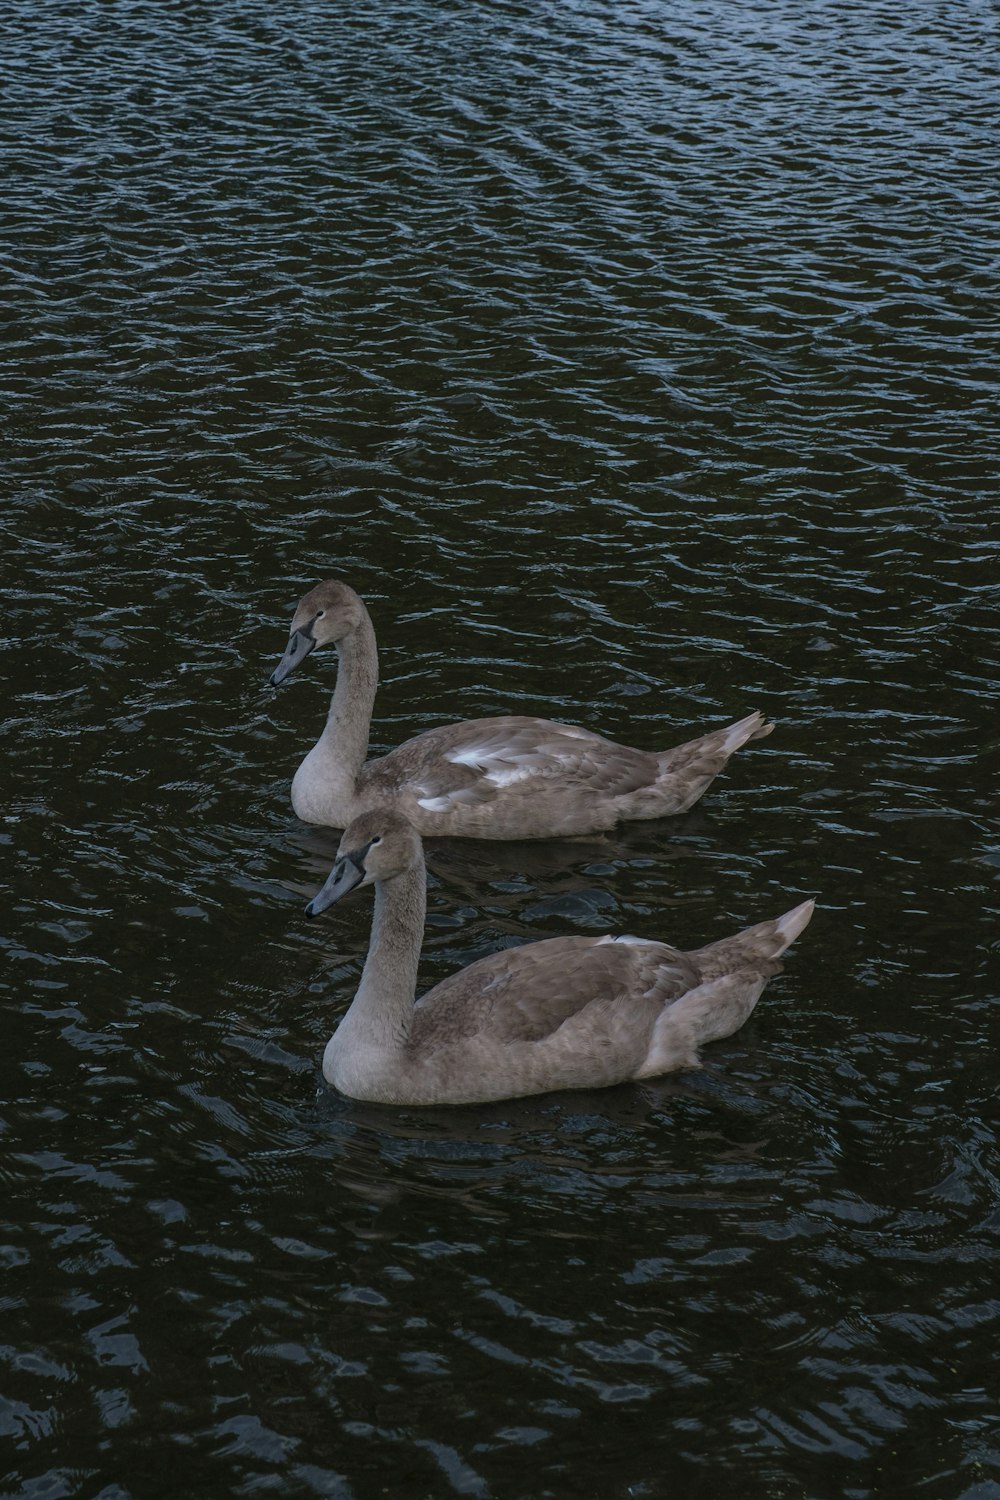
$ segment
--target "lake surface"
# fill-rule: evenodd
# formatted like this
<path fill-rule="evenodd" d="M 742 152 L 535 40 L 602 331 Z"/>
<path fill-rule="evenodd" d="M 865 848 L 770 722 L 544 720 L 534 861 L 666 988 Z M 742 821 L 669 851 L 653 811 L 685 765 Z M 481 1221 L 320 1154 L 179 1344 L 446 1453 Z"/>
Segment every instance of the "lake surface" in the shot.
<path fill-rule="evenodd" d="M 5 32 L 3 443 L 4 823 L 9 886 L 2 932 L 2 1495 L 35 1499 L 254 1496 L 547 1498 L 1000 1497 L 997 1082 L 1000 876 L 997 452 L 998 8 L 984 0 L 754 0 L 357 0 L 9 1 Z M 691 814 L 586 843 L 432 844 L 423 986 L 497 946 L 569 932 L 633 932 L 693 947 L 817 895 L 820 909 L 744 1031 L 706 1052 L 704 1069 L 640 1086 L 447 1111 L 359 1108 L 322 1084 L 320 1054 L 361 973 L 372 907 L 362 894 L 312 924 L 303 915 L 338 842 L 291 815 L 289 778 L 321 726 L 335 671 L 330 653 L 313 658 L 278 695 L 265 689 L 299 594 L 326 576 L 346 577 L 370 603 L 383 660 L 372 748 L 381 752 L 426 725 L 500 711 L 542 713 L 657 749 L 763 708 L 777 732 L 741 753 Z"/>

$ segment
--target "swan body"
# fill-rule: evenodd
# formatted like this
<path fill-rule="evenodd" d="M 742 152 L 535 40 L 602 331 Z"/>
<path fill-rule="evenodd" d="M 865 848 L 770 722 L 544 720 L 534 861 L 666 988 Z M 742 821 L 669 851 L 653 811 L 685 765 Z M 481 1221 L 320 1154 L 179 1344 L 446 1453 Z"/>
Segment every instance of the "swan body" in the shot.
<path fill-rule="evenodd" d="M 415 1000 L 416 980 L 426 909 L 426 879 L 420 836 L 397 811 L 376 808 L 355 819 L 344 833 L 330 878 L 306 910 L 314 916 L 357 885 L 375 885 L 375 908 L 368 956 L 356 996 L 324 1050 L 324 1078 L 341 1092 L 356 1099 L 399 1105 L 462 1104 L 568 1089 L 593 1088 L 697 1066 L 700 1045 L 735 1033 L 749 1016 L 769 977 L 780 970 L 779 956 L 809 923 L 815 903 L 807 900 L 783 916 L 689 953 L 638 937 L 559 937 L 497 952 L 475 962 Z"/>
<path fill-rule="evenodd" d="M 613 742 L 585 728 L 524 716 L 485 718 L 429 729 L 382 757 L 366 762 L 372 713 L 378 680 L 378 656 L 373 624 L 361 599 L 347 584 L 330 579 L 304 596 L 294 615 L 288 647 L 270 680 L 276 687 L 315 648 L 333 642 L 339 656 L 337 681 L 323 734 L 296 771 L 292 785 L 292 808 L 303 821 L 343 828 L 368 808 L 386 805 L 397 808 L 422 835 L 512 839 L 583 835 L 608 830 L 621 821 L 644 820 L 684 812 L 697 800 L 739 747 L 772 731 L 760 712 L 670 750 L 651 753 Z"/>

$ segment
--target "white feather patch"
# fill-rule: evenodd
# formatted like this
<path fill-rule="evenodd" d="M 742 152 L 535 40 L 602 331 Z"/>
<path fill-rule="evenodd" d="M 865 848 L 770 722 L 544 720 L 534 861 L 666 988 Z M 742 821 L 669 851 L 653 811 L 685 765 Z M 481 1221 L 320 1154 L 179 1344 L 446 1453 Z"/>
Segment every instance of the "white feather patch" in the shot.
<path fill-rule="evenodd" d="M 484 745 L 470 745 L 454 751 L 447 755 L 446 759 L 453 764 L 465 765 L 476 768 L 486 764 L 498 753 Z"/>
<path fill-rule="evenodd" d="M 568 748 L 561 753 L 550 746 L 543 755 L 537 747 L 519 750 L 512 745 L 499 743 L 495 740 L 464 745 L 451 751 L 446 758 L 451 764 L 467 767 L 477 772 L 489 787 L 498 791 L 542 775 L 552 775 L 556 767 L 568 769 L 578 765 L 579 753 Z M 458 790 L 436 796 L 428 795 L 418 798 L 418 805 L 431 812 L 447 812 L 461 802 L 470 800 L 468 791 Z M 574 740 L 586 740 L 591 738 L 588 731 L 560 725 L 559 735 Z"/>
<path fill-rule="evenodd" d="M 485 780 L 498 789 L 524 780 L 538 773 L 537 751 L 519 753 L 509 747 L 491 748 L 485 745 L 472 745 L 453 752 L 446 758 L 453 764 L 467 766 L 480 772 Z"/>

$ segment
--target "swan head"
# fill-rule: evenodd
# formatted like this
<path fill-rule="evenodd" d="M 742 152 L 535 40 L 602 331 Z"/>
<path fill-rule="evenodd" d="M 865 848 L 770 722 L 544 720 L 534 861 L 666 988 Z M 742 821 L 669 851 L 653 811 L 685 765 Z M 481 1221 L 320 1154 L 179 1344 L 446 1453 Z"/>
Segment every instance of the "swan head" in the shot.
<path fill-rule="evenodd" d="M 338 643 L 357 629 L 364 615 L 364 607 L 360 598 L 350 586 L 338 580 L 327 580 L 309 591 L 300 601 L 293 617 L 288 645 L 270 680 L 271 686 L 278 686 L 314 649 L 330 643 Z"/>
<path fill-rule="evenodd" d="M 325 884 L 305 909 L 308 916 L 316 916 L 356 887 L 390 880 L 414 866 L 421 857 L 421 841 L 418 833 L 402 815 L 389 809 L 374 809 L 355 818 L 343 833 L 335 863 Z"/>

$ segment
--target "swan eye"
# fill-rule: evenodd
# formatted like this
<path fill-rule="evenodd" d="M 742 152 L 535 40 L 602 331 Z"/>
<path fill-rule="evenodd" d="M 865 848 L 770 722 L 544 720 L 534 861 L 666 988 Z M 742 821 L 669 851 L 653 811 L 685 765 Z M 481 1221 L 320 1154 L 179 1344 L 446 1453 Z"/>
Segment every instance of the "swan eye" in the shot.
<path fill-rule="evenodd" d="M 375 835 L 370 842 L 370 846 L 378 844 L 382 842 L 382 835 Z"/>
<path fill-rule="evenodd" d="M 325 610 L 320 610 L 317 614 L 315 618 L 320 619 L 325 616 Z"/>

